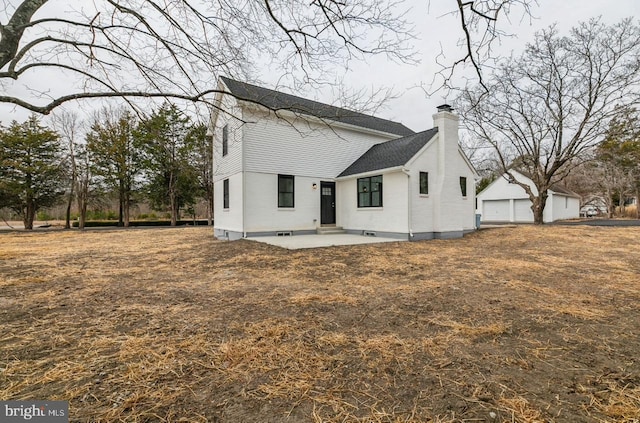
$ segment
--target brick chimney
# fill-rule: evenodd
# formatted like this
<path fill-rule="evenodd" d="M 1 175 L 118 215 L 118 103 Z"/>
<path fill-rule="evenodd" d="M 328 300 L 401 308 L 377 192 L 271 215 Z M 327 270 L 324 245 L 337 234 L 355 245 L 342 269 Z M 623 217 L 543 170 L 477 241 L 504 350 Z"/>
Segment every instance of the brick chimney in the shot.
<path fill-rule="evenodd" d="M 459 117 L 453 112 L 453 108 L 449 104 L 444 104 L 437 107 L 437 112 L 433 116 L 434 126 L 438 128 L 437 167 L 437 176 L 435 182 L 434 197 L 436 197 L 436 201 L 434 201 L 434 232 L 445 232 L 459 229 L 456 223 L 448 219 L 448 215 L 454 206 L 451 199 L 456 198 L 460 190 L 459 183 L 459 176 L 456 169 L 459 158 L 459 137 L 458 133 L 459 121 Z"/>

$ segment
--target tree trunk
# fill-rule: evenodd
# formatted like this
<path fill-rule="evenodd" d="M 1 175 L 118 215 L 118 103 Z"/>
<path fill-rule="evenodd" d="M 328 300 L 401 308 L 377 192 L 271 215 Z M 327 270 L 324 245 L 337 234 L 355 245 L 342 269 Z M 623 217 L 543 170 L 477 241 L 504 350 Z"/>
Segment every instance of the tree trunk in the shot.
<path fill-rule="evenodd" d="M 87 210 L 87 202 L 85 197 L 81 202 L 79 213 L 79 223 L 78 225 L 79 229 L 83 230 L 85 226 Z"/>
<path fill-rule="evenodd" d="M 175 176 L 172 171 L 169 177 L 169 194 L 171 214 L 171 226 L 176 226 L 178 218 L 178 209 L 176 187 L 176 180 Z"/>
<path fill-rule="evenodd" d="M 174 200 L 174 206 L 175 208 L 172 213 L 172 217 L 171 226 L 177 226 L 177 221 L 180 219 L 179 212 L 180 211 L 178 206 L 177 201 Z"/>
<path fill-rule="evenodd" d="M 130 225 L 130 216 L 131 200 L 130 189 L 128 185 L 125 188 L 124 194 L 123 215 L 123 223 L 124 227 L 129 227 Z"/>
<path fill-rule="evenodd" d="M 69 148 L 71 164 L 71 177 L 70 190 L 68 199 L 67 203 L 65 225 L 65 229 L 70 229 L 71 227 L 70 221 L 71 217 L 71 208 L 77 183 L 77 171 L 73 141 L 73 137 L 70 137 Z"/>
<path fill-rule="evenodd" d="M 616 207 L 613 203 L 613 193 L 609 193 L 609 204 L 607 204 L 607 206 L 609 210 L 609 219 L 613 219 L 613 214 L 615 213 Z"/>
<path fill-rule="evenodd" d="M 119 196 L 119 215 L 118 226 L 120 227 L 124 226 L 124 190 L 122 182 L 120 183 Z"/>
<path fill-rule="evenodd" d="M 73 182 L 70 191 L 67 203 L 65 219 L 65 229 L 70 229 L 71 227 L 70 221 L 71 215 L 71 208 L 74 194 L 73 185 L 75 185 L 75 182 Z"/>
<path fill-rule="evenodd" d="M 171 214 L 171 226 L 176 226 L 177 224 L 177 217 L 178 213 L 177 206 L 175 198 L 172 194 L 170 202 Z"/>
<path fill-rule="evenodd" d="M 538 191 L 543 193 L 531 198 L 532 204 L 531 208 L 532 208 L 534 219 L 534 224 L 539 225 L 544 224 L 544 210 L 546 205 L 547 197 L 547 193 L 546 195 L 547 189 Z"/>
<path fill-rule="evenodd" d="M 88 197 L 88 186 L 84 179 L 78 183 L 77 194 L 77 203 L 79 215 L 78 218 L 78 229 L 83 230 L 85 226 L 87 209 Z"/>
<path fill-rule="evenodd" d="M 24 226 L 26 230 L 32 230 L 36 212 L 35 206 L 31 200 L 28 200 L 27 203 L 26 209 L 24 214 L 23 219 Z"/>
<path fill-rule="evenodd" d="M 213 191 L 212 187 L 208 187 L 207 190 L 207 212 L 208 226 L 212 226 L 213 224 L 213 214 L 214 202 Z"/>

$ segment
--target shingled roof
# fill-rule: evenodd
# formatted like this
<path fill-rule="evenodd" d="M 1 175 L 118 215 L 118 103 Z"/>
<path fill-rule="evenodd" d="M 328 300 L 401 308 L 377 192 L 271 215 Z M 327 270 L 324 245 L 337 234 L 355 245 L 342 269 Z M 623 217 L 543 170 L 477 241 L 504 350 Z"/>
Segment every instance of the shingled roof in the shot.
<path fill-rule="evenodd" d="M 378 170 L 386 169 L 404 165 L 423 147 L 434 137 L 438 131 L 437 127 L 431 129 L 401 138 L 374 145 L 339 175 L 338 177 L 348 176 Z"/>
<path fill-rule="evenodd" d="M 286 110 L 319 118 L 392 134 L 403 136 L 414 134 L 412 130 L 400 123 L 391 121 L 310 100 L 231 79 L 226 77 L 220 77 L 233 96 L 239 99 L 259 104 L 276 111 Z"/>

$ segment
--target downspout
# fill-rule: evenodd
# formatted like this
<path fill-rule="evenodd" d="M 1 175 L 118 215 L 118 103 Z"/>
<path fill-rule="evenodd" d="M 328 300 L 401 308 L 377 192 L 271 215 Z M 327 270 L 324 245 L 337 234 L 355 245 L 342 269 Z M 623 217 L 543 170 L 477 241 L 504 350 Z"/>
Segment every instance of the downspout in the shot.
<path fill-rule="evenodd" d="M 403 167 L 401 170 L 407 177 L 408 182 L 407 186 L 408 190 L 408 222 L 409 240 L 411 240 L 414 236 L 412 230 L 412 206 L 411 183 L 410 174 L 409 170 Z"/>
<path fill-rule="evenodd" d="M 245 178 L 246 180 L 245 153 L 246 145 L 244 135 L 244 123 L 240 125 L 241 131 L 241 165 L 242 187 L 242 224 L 243 238 L 247 238 L 246 225 L 246 205 Z M 242 110 L 243 118 L 244 120 L 244 109 L 240 109 Z"/>

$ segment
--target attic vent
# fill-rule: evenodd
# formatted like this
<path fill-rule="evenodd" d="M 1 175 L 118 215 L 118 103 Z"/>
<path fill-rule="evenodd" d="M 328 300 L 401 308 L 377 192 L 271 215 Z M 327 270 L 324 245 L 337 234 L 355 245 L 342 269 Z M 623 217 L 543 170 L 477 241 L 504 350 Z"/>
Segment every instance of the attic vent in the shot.
<path fill-rule="evenodd" d="M 437 106 L 438 113 L 439 112 L 453 112 L 454 109 L 449 105 L 447 104 L 442 104 L 444 105 Z"/>
<path fill-rule="evenodd" d="M 365 236 L 376 237 L 376 232 L 370 231 L 364 231 L 363 235 Z"/>
<path fill-rule="evenodd" d="M 283 231 L 279 232 L 276 232 L 276 236 L 292 236 L 292 232 L 290 231 Z"/>

